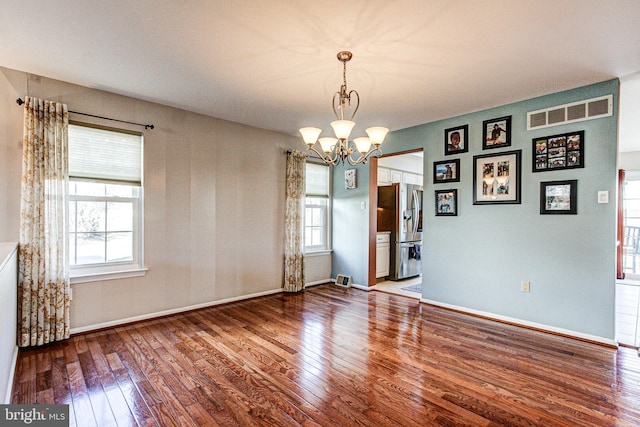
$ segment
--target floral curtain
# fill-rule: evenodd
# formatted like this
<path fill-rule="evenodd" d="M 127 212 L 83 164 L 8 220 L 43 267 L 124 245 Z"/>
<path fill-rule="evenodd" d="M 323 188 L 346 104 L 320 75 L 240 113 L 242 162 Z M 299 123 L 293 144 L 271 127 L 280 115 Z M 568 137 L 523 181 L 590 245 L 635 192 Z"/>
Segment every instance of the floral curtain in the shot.
<path fill-rule="evenodd" d="M 284 282 L 284 292 L 297 292 L 303 290 L 305 282 L 304 275 L 304 242 L 303 223 L 305 191 L 305 176 L 306 154 L 295 150 L 287 154 L 286 169 L 285 243 L 284 248 L 285 261 Z"/>
<path fill-rule="evenodd" d="M 67 105 L 26 96 L 24 111 L 23 163 L 21 188 L 22 194 L 20 224 L 18 304 L 18 345 L 22 347 L 41 345 L 69 338 L 69 303 L 70 299 L 66 239 L 67 218 L 66 214 L 68 163 L 67 151 L 68 117 Z"/>

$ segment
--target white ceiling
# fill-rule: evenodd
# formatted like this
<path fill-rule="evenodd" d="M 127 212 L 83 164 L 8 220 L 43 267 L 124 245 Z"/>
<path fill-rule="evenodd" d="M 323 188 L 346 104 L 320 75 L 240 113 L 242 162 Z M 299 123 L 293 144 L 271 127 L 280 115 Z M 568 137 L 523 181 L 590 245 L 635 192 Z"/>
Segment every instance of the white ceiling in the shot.
<path fill-rule="evenodd" d="M 266 129 L 297 135 L 297 128 L 311 124 L 330 131 L 332 93 L 342 84 L 342 65 L 335 57 L 339 50 L 352 50 L 354 57 L 347 67 L 348 88 L 357 90 L 362 98 L 354 137 L 370 125 L 384 125 L 394 130 L 618 77 L 625 77 L 630 87 L 638 87 L 636 73 L 640 71 L 640 2 L 633 0 L 395 0 L 308 1 L 264 0 L 92 0 L 74 1 L 0 0 L 0 65 L 27 72 L 152 101 Z"/>

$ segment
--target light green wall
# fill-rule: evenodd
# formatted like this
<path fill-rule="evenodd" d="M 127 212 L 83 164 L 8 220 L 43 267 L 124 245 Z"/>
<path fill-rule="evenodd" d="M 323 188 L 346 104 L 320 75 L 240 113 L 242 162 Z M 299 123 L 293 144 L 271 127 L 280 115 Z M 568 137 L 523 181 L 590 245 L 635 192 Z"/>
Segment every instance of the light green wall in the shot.
<path fill-rule="evenodd" d="M 368 258 L 369 208 L 369 165 L 349 166 L 340 165 L 333 168 L 332 207 L 333 214 L 332 229 L 333 233 L 332 244 L 333 251 L 332 268 L 332 279 L 338 274 L 352 276 L 353 283 L 367 286 Z M 356 189 L 345 189 L 345 181 L 344 177 L 346 169 L 356 169 Z M 364 209 L 362 209 L 362 203 L 365 203 Z"/>
<path fill-rule="evenodd" d="M 425 163 L 423 278 L 423 298 L 441 304 L 570 332 L 587 337 L 614 339 L 615 218 L 618 79 L 389 133 L 384 146 L 386 153 L 424 147 Z M 522 149 L 522 203 L 514 205 L 488 205 L 476 206 L 472 205 L 473 155 Z M 364 215 L 345 214 L 344 207 L 359 208 L 360 201 L 368 199 L 366 188 L 359 189 L 346 198 L 345 191 L 335 187 L 334 237 L 335 265 L 366 282 L 366 263 L 361 260 L 367 252 L 367 230 L 363 230 Z M 585 130 L 585 168 L 536 173 L 532 173 L 532 138 L 578 130 Z M 526 112 L 610 94 L 614 94 L 614 116 L 532 131 L 526 131 Z M 564 179 L 578 179 L 578 215 L 539 215 L 539 182 Z M 482 121 L 508 115 L 512 115 L 512 145 L 503 149 L 482 150 Z M 444 129 L 464 124 L 469 124 L 469 152 L 456 156 L 444 156 Z M 459 200 L 458 217 L 434 217 L 434 189 L 457 188 Z M 460 183 L 433 185 L 433 161 L 461 158 Z M 609 190 L 610 204 L 597 204 L 597 191 Z M 520 292 L 520 283 L 523 279 L 531 283 L 531 293 Z M 342 169 L 336 168 L 335 183 L 339 182 Z M 357 229 L 343 236 L 342 232 Z"/>

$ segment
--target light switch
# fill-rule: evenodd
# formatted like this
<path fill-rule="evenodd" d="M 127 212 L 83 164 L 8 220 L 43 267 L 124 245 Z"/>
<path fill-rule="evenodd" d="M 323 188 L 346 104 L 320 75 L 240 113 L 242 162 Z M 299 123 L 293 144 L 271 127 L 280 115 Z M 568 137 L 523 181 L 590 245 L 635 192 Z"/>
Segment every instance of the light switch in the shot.
<path fill-rule="evenodd" d="M 598 203 L 600 204 L 604 204 L 609 203 L 609 192 L 607 191 L 598 191 Z"/>

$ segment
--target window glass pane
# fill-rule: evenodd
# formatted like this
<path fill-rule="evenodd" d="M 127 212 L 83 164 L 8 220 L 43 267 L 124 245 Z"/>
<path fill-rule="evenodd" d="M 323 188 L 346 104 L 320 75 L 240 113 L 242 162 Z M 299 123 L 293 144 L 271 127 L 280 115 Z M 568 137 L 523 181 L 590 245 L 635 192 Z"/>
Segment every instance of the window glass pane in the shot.
<path fill-rule="evenodd" d="M 105 262 L 105 233 L 77 233 L 77 256 L 76 265 L 103 263 Z"/>
<path fill-rule="evenodd" d="M 329 201 L 327 197 L 322 196 L 318 197 L 306 197 L 305 200 L 306 205 L 305 210 L 305 247 L 315 250 L 322 249 L 327 249 L 326 238 L 327 240 L 327 220 Z"/>
<path fill-rule="evenodd" d="M 625 201 L 624 205 L 626 210 L 629 211 L 636 211 L 640 210 L 640 200 L 638 199 L 629 199 L 628 197 Z"/>
<path fill-rule="evenodd" d="M 133 232 L 122 232 L 120 233 L 107 233 L 107 262 L 118 262 L 133 261 Z"/>
<path fill-rule="evenodd" d="M 133 198 L 131 197 L 138 198 L 138 188 L 140 187 L 130 185 L 126 185 L 106 184 L 106 195 L 110 197 L 118 197 Z"/>
<path fill-rule="evenodd" d="M 133 231 L 133 210 L 132 203 L 126 202 L 109 202 L 107 205 L 107 231 Z"/>
<path fill-rule="evenodd" d="M 626 226 L 635 227 L 640 227 L 640 218 L 626 218 L 625 221 Z"/>
<path fill-rule="evenodd" d="M 69 261 L 70 265 L 75 265 L 76 263 L 76 237 L 75 233 L 71 233 L 69 237 Z"/>
<path fill-rule="evenodd" d="M 69 204 L 68 215 L 68 224 L 69 232 L 72 233 L 76 231 L 76 202 L 72 200 Z"/>
<path fill-rule="evenodd" d="M 317 209 L 313 209 L 312 221 L 311 225 L 315 226 L 319 226 L 322 225 L 323 221 L 323 210 L 320 208 L 315 208 Z"/>
<path fill-rule="evenodd" d="M 97 202 L 77 201 L 77 231 L 82 232 L 90 232 L 105 231 L 105 202 Z"/>
<path fill-rule="evenodd" d="M 76 181 L 76 190 L 75 194 L 85 196 L 92 196 L 101 197 L 105 195 L 105 185 L 101 183 L 90 182 Z"/>
<path fill-rule="evenodd" d="M 632 181 L 626 181 L 625 184 L 624 188 L 625 194 L 625 198 L 640 198 L 640 180 L 636 180 Z"/>
<path fill-rule="evenodd" d="M 311 230 L 312 232 L 312 245 L 320 245 L 322 242 L 322 231 L 321 229 L 316 227 Z"/>
<path fill-rule="evenodd" d="M 312 212 L 312 208 L 308 207 L 306 207 L 305 210 L 305 223 L 307 226 L 311 224 Z"/>

